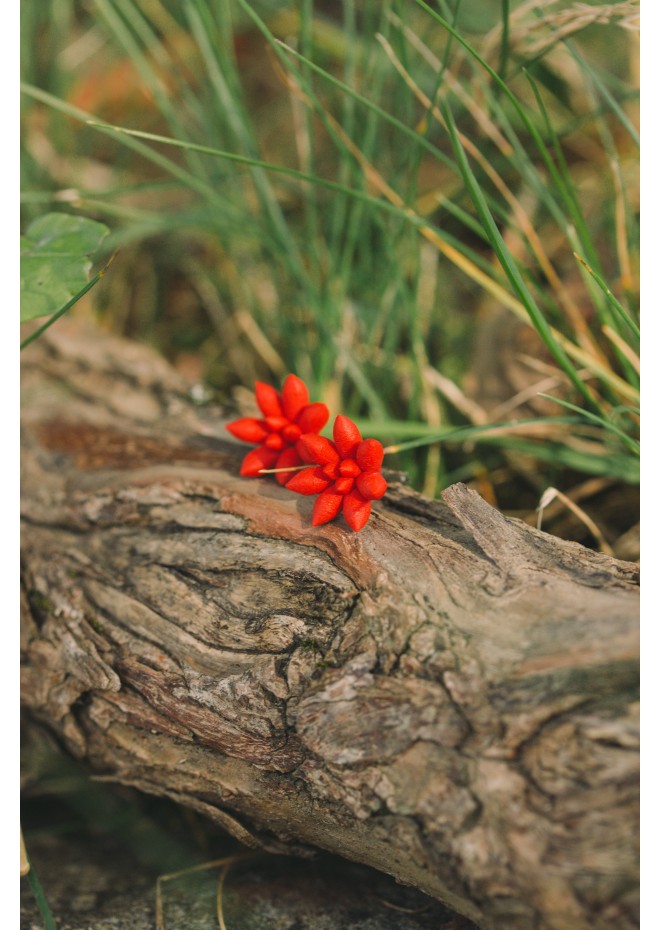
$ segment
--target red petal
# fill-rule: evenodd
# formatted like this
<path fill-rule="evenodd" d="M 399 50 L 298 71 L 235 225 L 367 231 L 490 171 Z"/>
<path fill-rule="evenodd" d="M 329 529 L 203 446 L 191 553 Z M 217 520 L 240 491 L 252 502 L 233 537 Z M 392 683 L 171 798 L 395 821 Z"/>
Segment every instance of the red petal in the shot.
<path fill-rule="evenodd" d="M 288 447 L 281 452 L 274 467 L 277 468 L 286 468 L 301 465 L 301 461 L 295 447 Z M 281 485 L 286 485 L 291 479 L 295 473 L 285 472 L 275 475 L 276 481 Z"/>
<path fill-rule="evenodd" d="M 316 464 L 313 458 L 311 451 L 307 451 L 303 442 L 300 441 L 304 438 L 304 436 L 297 440 L 296 444 L 296 448 L 298 453 L 301 458 L 302 462 L 310 464 Z M 311 435 L 310 433 L 305 435 Z"/>
<path fill-rule="evenodd" d="M 322 465 L 338 463 L 340 458 L 338 453 L 333 444 L 327 439 L 316 434 L 310 433 L 302 436 L 297 444 L 300 453 L 303 459 Z"/>
<path fill-rule="evenodd" d="M 264 443 L 267 448 L 274 450 L 278 452 L 282 450 L 285 446 L 284 441 L 279 433 L 272 433 L 267 436 Z"/>
<path fill-rule="evenodd" d="M 301 435 L 301 430 L 296 424 L 289 424 L 283 429 L 281 434 L 287 443 L 295 444 Z"/>
<path fill-rule="evenodd" d="M 330 463 L 323 466 L 321 470 L 323 474 L 331 480 L 334 481 L 339 477 L 340 477 L 340 473 L 336 463 Z"/>
<path fill-rule="evenodd" d="M 358 476 L 361 472 L 359 465 L 353 459 L 347 459 L 340 463 L 338 471 L 342 476 L 354 478 Z"/>
<path fill-rule="evenodd" d="M 289 425 L 289 421 L 286 417 L 274 416 L 268 416 L 265 420 L 266 425 L 271 432 L 279 432 Z"/>
<path fill-rule="evenodd" d="M 359 444 L 356 453 L 356 460 L 360 467 L 364 471 L 375 471 L 379 470 L 382 464 L 384 453 L 383 447 L 381 443 L 374 439 L 366 439 Z"/>
<path fill-rule="evenodd" d="M 380 473 L 375 471 L 361 474 L 356 481 L 356 486 L 361 495 L 368 500 L 380 499 L 385 493 L 387 489 L 387 483 Z"/>
<path fill-rule="evenodd" d="M 355 481 L 353 477 L 340 477 L 334 484 L 331 489 L 335 493 L 343 495 L 348 494 L 353 488 Z"/>
<path fill-rule="evenodd" d="M 264 446 L 263 446 L 249 452 L 244 459 L 240 471 L 241 476 L 258 476 L 260 470 L 266 468 L 272 468 L 278 457 L 278 452 L 269 449 Z"/>
<path fill-rule="evenodd" d="M 255 394 L 257 402 L 265 417 L 271 416 L 280 417 L 283 415 L 283 411 L 279 393 L 271 386 L 262 382 L 257 381 L 255 384 Z"/>
<path fill-rule="evenodd" d="M 314 505 L 312 513 L 312 525 L 317 526 L 329 522 L 337 516 L 340 510 L 342 502 L 345 498 L 341 495 L 338 495 L 327 491 L 319 495 Z"/>
<path fill-rule="evenodd" d="M 333 436 L 335 444 L 342 458 L 347 458 L 355 451 L 355 447 L 362 439 L 360 432 L 356 425 L 348 418 L 342 415 L 338 415 L 335 420 L 333 431 Z"/>
<path fill-rule="evenodd" d="M 286 485 L 287 489 L 291 490 L 304 495 L 311 495 L 318 494 L 325 490 L 331 482 L 322 475 L 319 469 L 314 467 L 296 473 Z"/>
<path fill-rule="evenodd" d="M 296 422 L 303 433 L 318 433 L 323 429 L 329 418 L 329 410 L 325 404 L 317 402 L 304 407 L 299 414 Z"/>
<path fill-rule="evenodd" d="M 260 443 L 267 435 L 267 432 L 260 421 L 254 418 L 242 418 L 226 424 L 226 429 L 237 438 L 243 441 L 256 444 Z"/>
<path fill-rule="evenodd" d="M 357 532 L 367 523 L 371 512 L 371 502 L 364 499 L 358 491 L 355 489 L 343 498 L 343 514 L 347 522 L 352 529 Z"/>
<path fill-rule="evenodd" d="M 309 404 L 309 395 L 307 387 L 301 379 L 291 373 L 286 379 L 282 391 L 282 402 L 285 415 L 291 420 L 294 421 L 303 408 Z"/>

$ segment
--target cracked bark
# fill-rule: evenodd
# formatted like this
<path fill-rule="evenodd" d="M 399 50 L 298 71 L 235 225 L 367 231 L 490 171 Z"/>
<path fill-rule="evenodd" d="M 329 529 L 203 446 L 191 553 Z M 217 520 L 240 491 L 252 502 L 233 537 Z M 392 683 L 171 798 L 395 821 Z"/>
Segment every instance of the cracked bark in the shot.
<path fill-rule="evenodd" d="M 171 798 L 203 812 L 247 844 L 300 852 L 319 847 L 383 870 L 443 901 L 487 930 L 622 930 L 638 926 L 637 806 L 638 800 L 638 569 L 507 519 L 460 484 L 434 502 L 393 483 L 365 529 L 356 535 L 339 522 L 312 529 L 311 502 L 267 481 L 237 477 L 245 447 L 228 440 L 218 408 L 194 406 L 185 383 L 148 349 L 62 322 L 24 352 L 22 395 L 22 700 L 29 713 L 48 724 L 70 751 L 105 777 Z"/>

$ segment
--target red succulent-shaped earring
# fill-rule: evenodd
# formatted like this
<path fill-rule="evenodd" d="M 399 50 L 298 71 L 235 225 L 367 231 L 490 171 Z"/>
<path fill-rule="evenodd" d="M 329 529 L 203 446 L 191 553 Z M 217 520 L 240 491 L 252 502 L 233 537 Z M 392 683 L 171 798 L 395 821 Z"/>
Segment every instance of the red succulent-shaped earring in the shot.
<path fill-rule="evenodd" d="M 236 438 L 258 446 L 244 457 L 240 471 L 242 476 L 258 476 L 263 469 L 293 468 L 306 461 L 301 454 L 300 439 L 303 434 L 315 435 L 324 427 L 329 418 L 329 410 L 324 403 L 310 403 L 308 389 L 302 380 L 290 373 L 285 380 L 281 394 L 274 388 L 262 382 L 255 382 L 255 394 L 257 403 L 263 415 L 262 419 L 246 417 L 228 423 L 225 428 Z M 283 485 L 290 479 L 290 473 L 276 474 L 276 480 Z"/>
<path fill-rule="evenodd" d="M 387 484 L 380 471 L 384 454 L 383 446 L 375 439 L 363 440 L 357 425 L 347 417 L 340 415 L 335 420 L 333 431 L 333 442 L 318 435 L 303 435 L 298 442 L 298 447 L 303 459 L 316 465 L 296 474 L 286 482 L 287 489 L 306 495 L 319 495 L 312 512 L 312 524 L 316 526 L 333 520 L 341 511 L 350 527 L 358 532 L 367 522 L 371 513 L 371 501 L 382 497 L 387 489 Z"/>

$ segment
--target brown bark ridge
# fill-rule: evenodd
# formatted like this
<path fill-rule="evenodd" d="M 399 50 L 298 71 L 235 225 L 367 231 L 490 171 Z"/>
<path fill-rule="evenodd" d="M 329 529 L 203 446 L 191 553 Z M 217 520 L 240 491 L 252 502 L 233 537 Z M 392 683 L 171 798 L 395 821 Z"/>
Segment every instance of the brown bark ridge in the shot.
<path fill-rule="evenodd" d="M 490 930 L 624 930 L 638 925 L 638 566 L 603 556 L 506 518 L 459 483 L 434 502 L 394 483 L 358 535 L 339 521 L 314 529 L 310 523 L 311 502 L 265 479 L 240 479 L 237 468 L 247 448 L 228 439 L 219 409 L 194 405 L 185 382 L 148 349 L 98 332 L 89 333 L 67 322 L 59 323 L 24 353 L 22 395 L 23 545 L 22 701 L 98 774 L 201 810 L 241 840 L 281 851 L 320 848 L 383 870 L 428 893 Z"/>

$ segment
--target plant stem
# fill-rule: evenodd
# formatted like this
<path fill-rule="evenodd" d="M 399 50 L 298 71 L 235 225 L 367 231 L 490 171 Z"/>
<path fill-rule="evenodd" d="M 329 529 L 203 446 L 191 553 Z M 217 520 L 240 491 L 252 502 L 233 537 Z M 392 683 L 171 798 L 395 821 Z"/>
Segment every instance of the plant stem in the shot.
<path fill-rule="evenodd" d="M 57 925 L 48 904 L 42 887 L 38 879 L 33 866 L 26 851 L 26 854 L 30 867 L 27 877 L 34 895 L 41 917 L 44 923 L 44 930 L 58 930 Z"/>
<path fill-rule="evenodd" d="M 117 255 L 118 249 L 111 257 L 103 269 L 98 272 L 76 295 L 61 308 L 54 313 L 46 322 L 20 343 L 20 349 L 21 351 L 31 343 L 37 339 L 41 334 L 61 317 L 91 289 L 103 276 Z"/>

